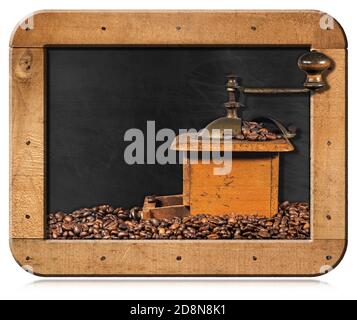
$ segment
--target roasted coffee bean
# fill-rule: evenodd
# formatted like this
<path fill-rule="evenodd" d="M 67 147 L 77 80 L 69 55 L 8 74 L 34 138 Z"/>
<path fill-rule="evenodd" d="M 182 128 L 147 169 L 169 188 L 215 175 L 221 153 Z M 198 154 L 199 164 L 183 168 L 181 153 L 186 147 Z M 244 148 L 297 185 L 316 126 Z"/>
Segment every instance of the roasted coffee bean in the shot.
<path fill-rule="evenodd" d="M 285 226 L 287 224 L 288 220 L 289 220 L 287 216 L 284 216 L 281 221 L 281 225 Z"/>
<path fill-rule="evenodd" d="M 70 231 L 74 229 L 75 225 L 72 223 L 66 223 L 62 225 L 62 228 L 66 231 Z"/>
<path fill-rule="evenodd" d="M 91 211 L 85 211 L 82 216 L 85 217 L 87 217 L 93 214 L 92 213 Z"/>
<path fill-rule="evenodd" d="M 266 128 L 261 128 L 261 130 L 260 128 L 258 132 L 262 134 L 266 134 L 269 133 L 268 129 Z"/>
<path fill-rule="evenodd" d="M 140 220 L 142 217 L 142 213 L 140 207 L 134 207 L 130 210 L 129 215 L 129 217 L 134 220 Z"/>
<path fill-rule="evenodd" d="M 258 236 L 264 238 L 269 238 L 270 236 L 270 234 L 267 230 L 263 229 L 258 232 Z"/>
<path fill-rule="evenodd" d="M 156 227 L 160 225 L 160 221 L 157 219 L 154 218 L 150 220 L 152 225 Z"/>
<path fill-rule="evenodd" d="M 180 226 L 180 224 L 179 223 L 175 223 L 171 225 L 170 228 L 170 229 L 175 230 L 177 230 Z M 199 225 L 198 226 L 199 228 Z"/>
<path fill-rule="evenodd" d="M 116 230 L 118 226 L 118 222 L 114 221 L 110 222 L 109 224 L 103 225 L 106 229 L 111 231 Z"/>
<path fill-rule="evenodd" d="M 62 222 L 65 216 L 66 215 L 62 212 L 58 212 L 54 214 L 55 219 L 59 222 Z"/>
<path fill-rule="evenodd" d="M 119 227 L 119 229 L 123 230 L 127 230 L 128 229 L 128 225 L 126 224 L 120 224 Z"/>
<path fill-rule="evenodd" d="M 75 235 L 79 235 L 82 231 L 82 229 L 77 225 L 76 225 L 73 230 L 73 231 Z"/>
<path fill-rule="evenodd" d="M 290 202 L 288 201 L 283 202 L 280 206 L 280 207 L 282 210 L 286 210 L 290 205 Z"/>
<path fill-rule="evenodd" d="M 63 220 L 65 223 L 71 223 L 73 221 L 73 217 L 70 215 L 68 215 L 64 217 Z"/>
<path fill-rule="evenodd" d="M 240 231 L 236 231 L 234 234 L 234 237 L 232 238 L 237 239 L 241 239 L 242 238 L 241 233 Z"/>
<path fill-rule="evenodd" d="M 277 138 L 276 139 L 276 134 L 272 133 L 266 133 L 265 136 L 268 140 L 276 140 Z"/>
<path fill-rule="evenodd" d="M 287 233 L 279 233 L 277 237 L 280 239 L 285 239 L 287 237 Z"/>
<path fill-rule="evenodd" d="M 127 220 L 129 218 L 127 214 L 122 213 L 118 213 L 118 218 L 123 220 Z"/>
<path fill-rule="evenodd" d="M 259 134 L 257 133 L 249 133 L 246 137 L 247 140 L 253 141 L 258 140 L 259 136 Z"/>
<path fill-rule="evenodd" d="M 209 220 L 205 217 L 204 216 L 201 220 L 201 223 L 204 224 L 208 222 Z"/>
<path fill-rule="evenodd" d="M 219 236 L 216 234 L 210 234 L 209 236 L 208 234 L 208 239 L 213 240 L 219 239 Z"/>

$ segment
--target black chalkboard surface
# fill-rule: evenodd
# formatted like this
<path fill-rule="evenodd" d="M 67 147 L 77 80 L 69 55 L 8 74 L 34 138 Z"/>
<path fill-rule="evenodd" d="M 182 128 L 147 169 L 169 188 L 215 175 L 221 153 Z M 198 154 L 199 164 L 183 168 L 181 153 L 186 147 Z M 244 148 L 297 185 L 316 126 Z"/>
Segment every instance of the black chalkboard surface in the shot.
<path fill-rule="evenodd" d="M 238 74 L 243 86 L 276 87 L 301 87 L 305 76 L 297 67 L 297 58 L 310 48 L 249 48 L 227 47 L 86 47 L 68 48 L 64 47 L 48 47 L 46 61 L 47 70 L 46 115 L 46 204 L 48 213 L 58 210 L 70 211 L 82 207 L 106 203 L 116 206 L 129 207 L 142 204 L 144 196 L 151 194 L 165 195 L 182 193 L 182 165 L 127 165 L 124 161 L 124 151 L 130 142 L 124 142 L 124 133 L 131 128 L 139 128 L 145 132 L 147 120 L 156 120 L 156 129 L 171 128 L 177 132 L 181 128 L 202 128 L 211 121 L 225 114 L 222 102 L 226 102 L 225 75 L 231 72 Z M 250 95 L 241 98 L 245 106 L 243 117 L 249 120 L 261 115 L 280 119 L 285 125 L 294 124 L 298 129 L 298 135 L 293 141 L 295 152 L 281 155 L 279 200 L 309 201 L 310 187 L 310 130 L 310 105 L 308 93 L 287 95 Z"/>

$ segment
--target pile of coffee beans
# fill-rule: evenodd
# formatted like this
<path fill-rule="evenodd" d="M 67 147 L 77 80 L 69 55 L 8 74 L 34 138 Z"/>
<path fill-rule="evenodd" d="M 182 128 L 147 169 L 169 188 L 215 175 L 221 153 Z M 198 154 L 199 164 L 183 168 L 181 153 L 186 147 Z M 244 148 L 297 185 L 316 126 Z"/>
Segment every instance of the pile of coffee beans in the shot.
<path fill-rule="evenodd" d="M 236 136 L 236 138 L 240 140 L 259 141 L 263 141 L 281 139 L 282 135 L 281 134 L 277 134 L 268 130 L 268 128 L 266 128 L 260 123 L 255 122 L 243 121 L 242 130 L 242 135 Z"/>
<path fill-rule="evenodd" d="M 278 213 L 270 218 L 266 218 L 253 216 L 231 215 L 218 216 L 204 215 L 187 216 L 183 218 L 161 219 L 151 219 L 145 220 L 140 218 L 140 208 L 136 207 L 128 211 L 121 208 L 114 208 L 108 205 L 104 205 L 77 210 L 69 214 L 62 212 L 53 213 L 48 215 L 48 238 L 53 239 L 127 239 L 131 240 L 152 239 L 206 239 L 210 240 L 227 239 L 310 239 L 310 218 L 309 207 L 307 203 L 291 203 L 286 201 L 280 204 Z"/>

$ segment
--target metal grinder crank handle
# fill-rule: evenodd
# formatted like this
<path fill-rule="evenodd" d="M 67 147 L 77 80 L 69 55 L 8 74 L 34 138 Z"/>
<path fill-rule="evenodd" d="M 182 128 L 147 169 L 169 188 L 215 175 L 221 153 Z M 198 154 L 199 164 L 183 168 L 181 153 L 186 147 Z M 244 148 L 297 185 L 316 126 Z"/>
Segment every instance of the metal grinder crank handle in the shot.
<path fill-rule="evenodd" d="M 239 90 L 243 93 L 250 94 L 274 94 L 297 93 L 312 93 L 316 91 L 320 91 L 328 87 L 323 75 L 326 71 L 330 69 L 332 64 L 332 60 L 328 57 L 322 53 L 314 50 L 300 56 L 298 60 L 298 68 L 306 73 L 306 78 L 302 88 L 297 88 L 251 88 L 247 87 L 239 86 Z"/>

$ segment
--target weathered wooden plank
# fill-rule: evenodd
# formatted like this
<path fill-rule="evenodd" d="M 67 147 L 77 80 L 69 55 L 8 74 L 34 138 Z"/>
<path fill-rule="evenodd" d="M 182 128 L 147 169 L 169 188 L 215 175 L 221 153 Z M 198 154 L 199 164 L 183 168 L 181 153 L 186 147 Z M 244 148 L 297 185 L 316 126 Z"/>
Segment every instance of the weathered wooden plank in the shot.
<path fill-rule="evenodd" d="M 340 25 L 335 20 L 332 28 L 326 29 L 324 23 L 327 17 L 324 13 L 316 11 L 157 11 L 40 11 L 29 17 L 28 25 L 18 25 L 14 31 L 10 43 L 11 47 L 42 47 L 46 45 L 146 45 L 237 45 L 302 45 L 310 45 L 315 48 L 347 48 L 347 43 L 344 32 Z"/>
<path fill-rule="evenodd" d="M 11 198 L 10 202 L 11 218 L 10 231 L 11 237 L 44 238 L 44 162 L 44 49 L 13 48 L 10 53 L 11 61 L 11 73 L 10 77 L 11 89 L 11 167 Z"/>
<path fill-rule="evenodd" d="M 327 80 L 329 84 L 329 89 L 321 93 L 317 93 L 312 96 L 311 111 L 311 184 L 311 209 L 313 221 L 313 239 L 346 239 L 346 233 L 346 149 L 346 54 L 345 50 L 335 50 L 337 49 L 325 50 L 319 50 L 331 58 L 334 63 L 333 68 L 327 76 Z"/>
<path fill-rule="evenodd" d="M 289 241 L 270 241 L 210 240 L 200 241 L 196 240 L 166 241 L 159 240 L 125 241 L 56 241 L 13 239 L 10 244 L 14 257 L 23 268 L 38 275 L 47 276 L 88 276 L 92 275 L 101 276 L 149 276 L 153 275 L 202 276 L 212 275 L 219 276 L 255 276 L 285 276 L 320 275 L 336 266 L 343 256 L 345 251 L 345 240 Z"/>

